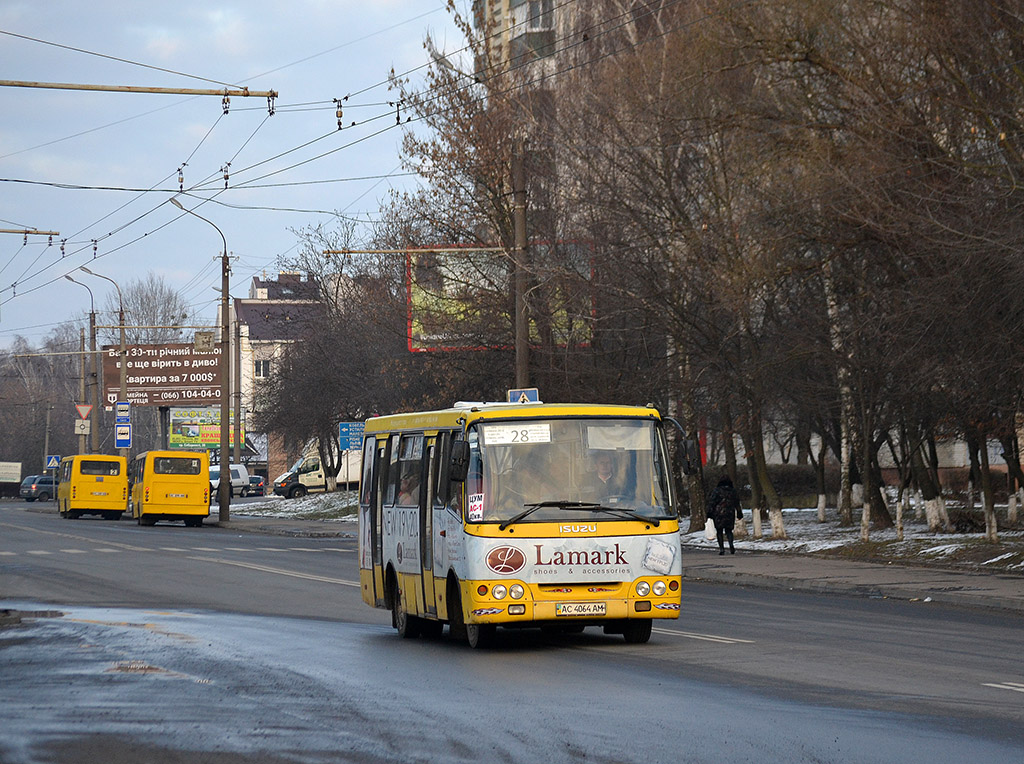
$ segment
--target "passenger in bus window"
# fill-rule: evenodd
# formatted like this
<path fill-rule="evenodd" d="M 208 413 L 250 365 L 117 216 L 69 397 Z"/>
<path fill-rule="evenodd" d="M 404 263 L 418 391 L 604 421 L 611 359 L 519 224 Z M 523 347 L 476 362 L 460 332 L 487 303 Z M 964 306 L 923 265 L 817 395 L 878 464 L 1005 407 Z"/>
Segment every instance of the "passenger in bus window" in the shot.
<path fill-rule="evenodd" d="M 403 476 L 401 483 L 398 504 L 402 506 L 416 506 L 419 502 L 419 487 L 418 474 L 411 472 Z"/>

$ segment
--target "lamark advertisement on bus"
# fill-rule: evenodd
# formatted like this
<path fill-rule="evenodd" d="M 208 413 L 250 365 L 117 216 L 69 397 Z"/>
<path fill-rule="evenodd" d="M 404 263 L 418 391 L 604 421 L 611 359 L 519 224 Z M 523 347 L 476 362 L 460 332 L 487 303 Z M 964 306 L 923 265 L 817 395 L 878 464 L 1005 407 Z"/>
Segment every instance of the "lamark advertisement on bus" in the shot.
<path fill-rule="evenodd" d="M 496 576 L 514 578 L 532 582 L 582 582 L 596 580 L 632 580 L 643 576 L 660 575 L 682 575 L 678 535 L 674 533 L 662 536 L 633 536 L 568 539 L 519 539 L 514 543 L 497 542 L 490 546 L 474 545 L 480 551 L 469 558 L 469 578 L 475 580 L 492 579 Z"/>

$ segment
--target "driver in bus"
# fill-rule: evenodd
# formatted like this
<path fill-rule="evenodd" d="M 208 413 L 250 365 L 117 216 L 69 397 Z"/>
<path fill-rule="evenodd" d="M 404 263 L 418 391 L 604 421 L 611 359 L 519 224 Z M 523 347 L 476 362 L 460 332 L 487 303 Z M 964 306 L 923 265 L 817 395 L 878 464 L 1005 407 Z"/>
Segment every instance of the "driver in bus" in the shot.
<path fill-rule="evenodd" d="M 598 451 L 593 458 L 594 470 L 589 477 L 586 488 L 586 499 L 600 503 L 611 498 L 624 498 L 624 487 L 618 475 L 618 467 L 616 455 L 611 451 Z"/>

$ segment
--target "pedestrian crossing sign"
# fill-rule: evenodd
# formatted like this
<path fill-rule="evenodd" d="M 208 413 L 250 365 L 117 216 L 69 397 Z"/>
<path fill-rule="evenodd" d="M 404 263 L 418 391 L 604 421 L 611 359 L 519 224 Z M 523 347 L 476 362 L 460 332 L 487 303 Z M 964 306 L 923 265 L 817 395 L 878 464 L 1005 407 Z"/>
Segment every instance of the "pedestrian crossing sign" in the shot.
<path fill-rule="evenodd" d="M 512 389 L 508 390 L 508 402 L 513 403 L 536 403 L 540 402 L 538 388 L 525 388 L 521 389 Z"/>

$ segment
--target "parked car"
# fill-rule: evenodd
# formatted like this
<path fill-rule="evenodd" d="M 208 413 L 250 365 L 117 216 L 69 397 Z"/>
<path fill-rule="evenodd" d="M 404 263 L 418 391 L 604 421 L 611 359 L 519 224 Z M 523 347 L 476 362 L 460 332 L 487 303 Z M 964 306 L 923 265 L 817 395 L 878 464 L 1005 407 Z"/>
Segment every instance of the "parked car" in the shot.
<path fill-rule="evenodd" d="M 43 474 L 45 475 L 32 475 L 25 478 L 20 487 L 20 496 L 24 498 L 29 502 L 34 502 L 37 498 L 41 501 L 48 501 L 56 495 L 56 487 L 52 476 Z"/>
<path fill-rule="evenodd" d="M 231 494 L 235 496 L 247 496 L 250 488 L 248 471 L 244 465 L 238 464 L 230 464 L 230 474 Z M 211 489 L 211 501 L 215 501 L 219 487 L 220 479 L 220 469 L 219 465 L 210 465 L 209 470 Z"/>
<path fill-rule="evenodd" d="M 249 488 L 249 495 L 258 496 L 263 496 L 266 494 L 265 485 L 265 480 L 262 476 L 256 475 L 250 475 L 249 480 L 250 487 Z"/>

